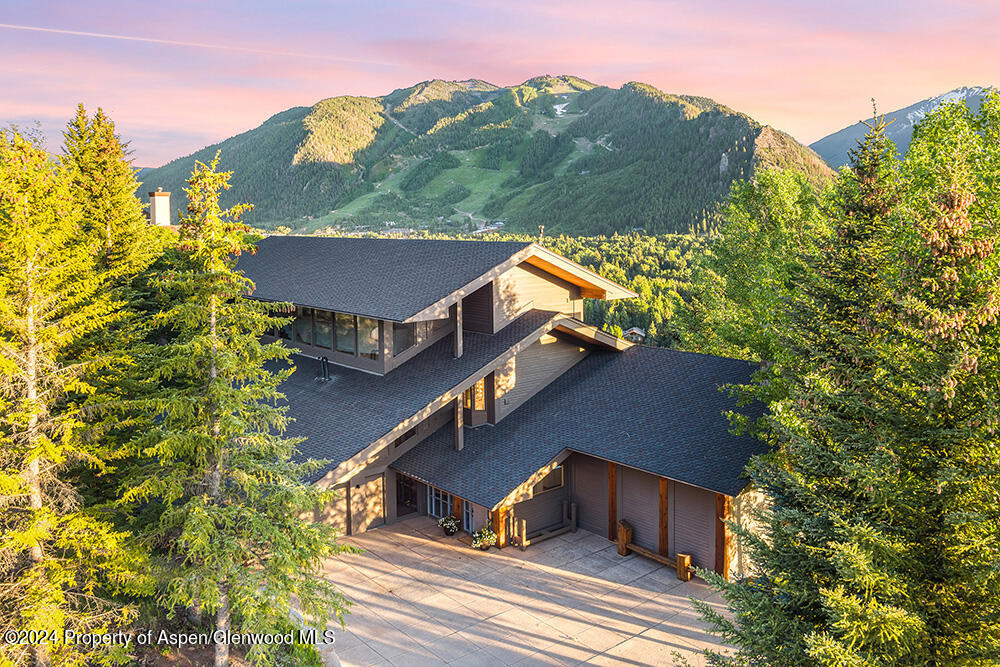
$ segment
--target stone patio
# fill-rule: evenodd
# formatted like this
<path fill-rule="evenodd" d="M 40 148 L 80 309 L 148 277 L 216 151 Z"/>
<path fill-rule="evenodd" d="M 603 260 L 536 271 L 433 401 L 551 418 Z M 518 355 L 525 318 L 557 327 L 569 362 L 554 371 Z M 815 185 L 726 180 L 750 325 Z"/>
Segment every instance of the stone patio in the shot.
<path fill-rule="evenodd" d="M 719 597 L 700 580 L 678 581 L 674 570 L 637 555 L 619 557 L 612 542 L 583 530 L 530 546 L 525 552 L 513 547 L 485 552 L 474 550 L 460 536 L 445 537 L 432 518 L 421 515 L 344 540 L 366 552 L 329 560 L 324 571 L 354 603 L 344 631 L 337 626 L 337 642 L 326 651 L 328 663 L 348 665 L 507 665 L 520 664 L 673 665 L 678 653 L 694 665 L 704 665 L 703 648 L 722 649 L 716 637 L 708 634 L 689 598 L 696 597 L 721 608 Z"/>

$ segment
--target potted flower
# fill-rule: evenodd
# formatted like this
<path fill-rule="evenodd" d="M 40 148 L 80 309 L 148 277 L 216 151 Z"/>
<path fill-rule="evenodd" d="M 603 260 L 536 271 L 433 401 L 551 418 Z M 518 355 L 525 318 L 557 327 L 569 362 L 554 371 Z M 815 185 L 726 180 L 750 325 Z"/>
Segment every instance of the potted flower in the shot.
<path fill-rule="evenodd" d="M 439 518 L 438 524 L 443 530 L 444 534 L 448 536 L 454 535 L 458 529 L 458 523 L 456 517 L 449 515 Z"/>
<path fill-rule="evenodd" d="M 496 533 L 488 526 L 476 531 L 472 534 L 472 547 L 482 550 L 487 550 L 492 546 L 496 544 L 498 538 Z"/>

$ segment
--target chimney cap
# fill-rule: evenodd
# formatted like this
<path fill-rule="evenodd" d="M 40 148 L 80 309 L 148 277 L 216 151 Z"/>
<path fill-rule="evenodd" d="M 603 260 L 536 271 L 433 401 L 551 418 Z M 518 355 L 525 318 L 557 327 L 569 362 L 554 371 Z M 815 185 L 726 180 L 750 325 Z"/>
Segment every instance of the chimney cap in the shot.
<path fill-rule="evenodd" d="M 157 187 L 156 192 L 148 192 L 148 197 L 165 196 L 169 196 L 171 193 L 168 191 L 163 191 L 162 187 Z"/>

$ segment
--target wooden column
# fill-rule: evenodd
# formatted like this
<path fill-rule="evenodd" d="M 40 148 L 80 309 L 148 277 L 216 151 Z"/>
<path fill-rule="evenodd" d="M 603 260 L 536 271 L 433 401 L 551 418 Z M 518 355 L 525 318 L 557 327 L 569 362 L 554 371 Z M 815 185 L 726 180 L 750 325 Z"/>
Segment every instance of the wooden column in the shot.
<path fill-rule="evenodd" d="M 730 516 L 731 499 L 724 494 L 716 493 L 716 525 L 715 558 L 714 570 L 728 579 L 728 575 L 730 563 L 731 538 L 730 531 L 725 522 Z"/>
<path fill-rule="evenodd" d="M 608 539 L 614 541 L 617 539 L 617 495 L 616 472 L 616 464 L 608 461 Z"/>
<path fill-rule="evenodd" d="M 488 423 L 492 424 L 496 424 L 496 372 L 494 371 L 485 377 L 485 390 L 486 418 Z"/>
<path fill-rule="evenodd" d="M 497 546 L 501 548 L 507 546 L 508 540 L 506 521 L 509 507 L 501 507 L 491 513 L 492 530 L 497 534 Z"/>
<path fill-rule="evenodd" d="M 353 533 L 352 528 L 351 493 L 351 481 L 349 480 L 344 487 L 345 507 L 345 535 L 350 537 Z"/>
<path fill-rule="evenodd" d="M 669 501 L 668 497 L 669 479 L 661 477 L 659 480 L 659 528 L 658 553 L 663 556 L 669 557 L 669 517 L 668 513 L 669 509 Z"/>
<path fill-rule="evenodd" d="M 462 515 L 462 506 L 463 500 L 453 495 L 453 509 L 452 516 L 459 520 L 459 525 L 461 525 Z"/>
<path fill-rule="evenodd" d="M 464 446 L 464 423 L 463 418 L 464 416 L 461 395 L 453 400 L 453 410 L 454 446 L 456 451 L 461 451 Z"/>
<path fill-rule="evenodd" d="M 460 300 L 450 307 L 450 317 L 453 322 L 455 327 L 454 338 L 453 356 L 456 358 L 461 357 L 463 353 L 463 324 L 462 305 Z"/>

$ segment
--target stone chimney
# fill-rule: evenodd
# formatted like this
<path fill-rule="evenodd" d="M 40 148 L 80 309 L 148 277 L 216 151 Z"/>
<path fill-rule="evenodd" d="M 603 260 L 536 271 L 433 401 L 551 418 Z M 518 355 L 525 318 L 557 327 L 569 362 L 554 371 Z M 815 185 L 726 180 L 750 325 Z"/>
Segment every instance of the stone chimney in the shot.
<path fill-rule="evenodd" d="M 169 226 L 171 223 L 170 210 L 170 192 L 164 192 L 161 186 L 154 192 L 149 192 L 150 201 L 149 210 L 150 222 L 152 225 Z"/>

